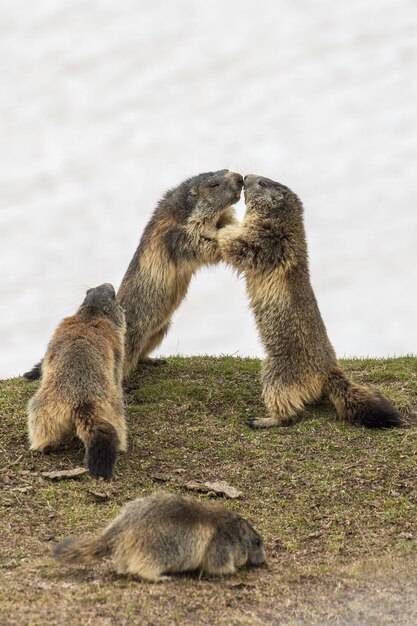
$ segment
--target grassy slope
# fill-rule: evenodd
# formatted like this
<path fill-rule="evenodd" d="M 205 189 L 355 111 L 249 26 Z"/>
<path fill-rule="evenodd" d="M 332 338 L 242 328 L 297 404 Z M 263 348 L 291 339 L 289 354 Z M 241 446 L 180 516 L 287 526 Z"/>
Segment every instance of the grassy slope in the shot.
<path fill-rule="evenodd" d="M 337 422 L 333 408 L 325 403 L 309 408 L 294 427 L 252 432 L 244 425 L 247 417 L 263 413 L 258 376 L 260 361 L 251 359 L 196 357 L 169 359 L 169 364 L 160 368 L 146 367 L 139 373 L 138 387 L 127 395 L 130 448 L 117 462 L 115 480 L 109 485 L 93 483 L 89 478 L 52 484 L 39 476 L 41 470 L 62 469 L 82 464 L 84 450 L 76 440 L 55 454 L 42 457 L 27 450 L 25 413 L 27 401 L 38 385 L 19 379 L 0 381 L 0 622 L 7 624 L 85 624 L 99 620 L 99 624 L 155 623 L 259 624 L 268 623 L 359 623 L 366 603 L 369 624 L 396 623 L 399 610 L 404 624 L 417 620 L 416 587 L 410 572 L 417 564 L 417 496 L 415 488 L 416 457 L 417 359 L 410 357 L 382 360 L 349 360 L 342 363 L 356 381 L 376 385 L 404 411 L 408 428 L 381 432 L 368 431 Z M 106 561 L 91 568 L 59 568 L 48 555 L 53 544 L 65 536 L 93 532 L 108 522 L 125 501 L 160 487 L 181 492 L 180 480 L 220 478 L 244 491 L 244 500 L 225 503 L 240 510 L 265 537 L 269 568 L 245 571 L 228 580 L 201 580 L 194 575 L 177 577 L 165 585 L 151 585 L 117 577 Z M 107 491 L 109 499 L 97 502 L 93 490 Z M 161 484 L 161 473 L 173 479 Z"/>

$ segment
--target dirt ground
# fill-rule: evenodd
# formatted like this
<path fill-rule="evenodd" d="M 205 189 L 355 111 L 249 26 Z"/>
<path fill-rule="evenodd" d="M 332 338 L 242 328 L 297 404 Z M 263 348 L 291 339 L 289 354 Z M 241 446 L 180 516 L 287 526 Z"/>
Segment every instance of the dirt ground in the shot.
<path fill-rule="evenodd" d="M 86 476 L 54 482 L 44 477 L 41 472 L 83 465 L 83 445 L 75 439 L 49 456 L 28 452 L 26 428 L 26 404 L 37 385 L 20 379 L 0 381 L 0 619 L 1 625 L 88 624 L 183 624 L 372 625 L 417 624 L 417 495 L 415 486 L 416 458 L 417 359 L 353 360 L 342 363 L 355 380 L 381 388 L 399 407 L 406 421 L 403 429 L 375 432 L 337 422 L 333 408 L 325 402 L 308 409 L 293 426 L 260 432 L 246 428 L 246 418 L 263 412 L 259 386 L 259 361 L 247 359 L 198 357 L 169 359 L 167 366 L 142 368 L 126 397 L 130 439 L 128 453 L 119 457 L 112 483 L 94 482 Z M 68 535 L 93 534 L 108 523 L 126 501 L 161 488 L 187 495 L 186 481 L 223 479 L 244 493 L 240 500 L 223 500 L 226 506 L 239 510 L 265 538 L 267 567 L 243 570 L 231 578 L 207 579 L 196 573 L 173 577 L 168 583 L 150 584 L 116 575 L 109 560 L 82 567 L 59 566 L 50 556 L 51 548 Z M 209 495 L 188 494 L 205 500 Z"/>

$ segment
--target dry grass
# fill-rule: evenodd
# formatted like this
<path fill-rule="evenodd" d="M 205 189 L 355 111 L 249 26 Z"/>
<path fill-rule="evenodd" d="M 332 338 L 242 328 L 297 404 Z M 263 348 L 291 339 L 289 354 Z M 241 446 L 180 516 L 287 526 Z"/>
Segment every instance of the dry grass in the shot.
<path fill-rule="evenodd" d="M 417 358 L 344 361 L 354 380 L 378 386 L 402 409 L 408 428 L 390 431 L 372 432 L 337 422 L 333 408 L 324 403 L 309 409 L 293 427 L 254 432 L 245 426 L 246 418 L 263 413 L 258 379 L 259 361 L 250 359 L 196 357 L 170 358 L 168 366 L 143 368 L 127 398 L 130 445 L 128 453 L 118 459 L 114 481 L 108 486 L 92 482 L 87 476 L 77 481 L 48 482 L 40 476 L 40 471 L 69 468 L 83 463 L 83 449 L 77 440 L 49 457 L 27 451 L 25 406 L 36 385 L 18 378 L 0 382 L 0 622 L 6 624 L 242 624 L 392 624 L 413 624 L 417 622 L 416 583 L 411 573 L 417 565 L 417 496 L 415 488 L 416 454 Z M 152 585 L 115 576 L 110 563 L 103 562 L 91 568 L 60 568 L 49 556 L 52 545 L 67 535 L 93 533 L 108 522 L 124 502 L 160 487 L 182 492 L 181 481 L 222 478 L 245 493 L 243 500 L 225 503 L 236 508 L 265 536 L 268 568 L 244 571 L 227 580 L 206 580 L 193 575 L 175 577 L 165 585 Z M 109 498 L 99 502 L 92 491 L 107 491 Z M 161 474 L 171 479 L 163 484 L 158 480 Z"/>

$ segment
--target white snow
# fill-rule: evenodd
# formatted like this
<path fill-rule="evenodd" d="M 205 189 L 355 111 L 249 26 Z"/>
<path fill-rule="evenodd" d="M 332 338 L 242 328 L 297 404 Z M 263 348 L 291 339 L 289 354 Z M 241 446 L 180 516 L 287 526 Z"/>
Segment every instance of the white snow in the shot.
<path fill-rule="evenodd" d="M 56 324 L 78 306 L 86 288 L 108 280 L 118 286 L 157 200 L 167 188 L 200 171 L 224 168 L 267 175 L 291 186 L 304 200 L 312 278 L 322 313 L 338 355 L 394 355 L 417 352 L 417 219 L 415 210 L 417 150 L 417 6 L 414 0 L 353 0 L 349 2 L 293 0 L 240 0 L 112 1 L 39 0 L 32 2 L 0 0 L 0 212 L 2 296 L 0 306 L 0 377 L 13 376 L 31 367 L 42 355 Z M 262 355 L 242 284 L 225 266 L 200 272 L 193 282 L 188 295 L 158 353 Z"/>

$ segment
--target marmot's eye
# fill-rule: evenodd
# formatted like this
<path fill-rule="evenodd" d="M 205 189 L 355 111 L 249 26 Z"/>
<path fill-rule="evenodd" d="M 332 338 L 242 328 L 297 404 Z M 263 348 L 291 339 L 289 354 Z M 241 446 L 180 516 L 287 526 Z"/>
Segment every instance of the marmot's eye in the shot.
<path fill-rule="evenodd" d="M 267 187 L 267 185 L 266 181 L 262 180 L 261 180 L 258 182 L 259 186 L 263 187 Z"/>
<path fill-rule="evenodd" d="M 217 187 L 221 184 L 219 182 L 213 181 L 214 182 L 210 182 L 209 181 L 208 186 L 212 188 L 213 187 Z"/>
<path fill-rule="evenodd" d="M 261 544 L 261 540 L 258 536 L 255 540 L 255 545 L 259 547 Z"/>

